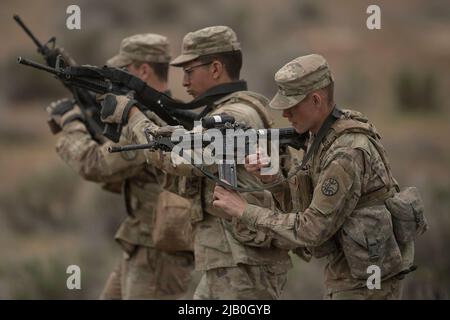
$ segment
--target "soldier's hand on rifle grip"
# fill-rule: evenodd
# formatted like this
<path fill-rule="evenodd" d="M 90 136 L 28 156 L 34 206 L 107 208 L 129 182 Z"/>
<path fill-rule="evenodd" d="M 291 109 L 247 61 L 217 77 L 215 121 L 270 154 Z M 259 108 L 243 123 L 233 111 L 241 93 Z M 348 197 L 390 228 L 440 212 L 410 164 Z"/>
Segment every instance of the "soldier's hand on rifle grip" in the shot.
<path fill-rule="evenodd" d="M 228 190 L 220 186 L 216 185 L 213 196 L 213 206 L 217 208 L 222 209 L 230 218 L 234 217 L 238 217 L 242 216 L 247 206 L 247 201 L 237 192 L 230 190 Z"/>

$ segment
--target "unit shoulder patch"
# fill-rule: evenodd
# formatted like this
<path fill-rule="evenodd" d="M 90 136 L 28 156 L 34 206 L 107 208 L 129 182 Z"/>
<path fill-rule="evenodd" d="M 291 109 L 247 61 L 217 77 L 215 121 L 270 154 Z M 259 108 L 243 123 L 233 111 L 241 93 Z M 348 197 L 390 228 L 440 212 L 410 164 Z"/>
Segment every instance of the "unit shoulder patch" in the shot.
<path fill-rule="evenodd" d="M 327 178 L 323 183 L 321 189 L 323 194 L 327 196 L 332 196 L 334 195 L 338 192 L 339 188 L 339 184 L 337 180 L 333 178 Z"/>

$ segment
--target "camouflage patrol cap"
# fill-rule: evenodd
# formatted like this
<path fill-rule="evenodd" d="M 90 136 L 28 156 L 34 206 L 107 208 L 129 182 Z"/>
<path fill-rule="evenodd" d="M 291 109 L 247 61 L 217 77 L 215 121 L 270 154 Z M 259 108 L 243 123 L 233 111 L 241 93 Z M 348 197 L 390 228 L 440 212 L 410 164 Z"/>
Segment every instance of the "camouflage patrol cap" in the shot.
<path fill-rule="evenodd" d="M 240 44 L 237 40 L 237 37 L 234 31 L 230 28 L 226 26 L 212 26 L 188 33 L 183 39 L 182 50 L 181 55 L 174 59 L 170 64 L 174 66 L 178 66 L 194 60 L 201 56 L 211 54 L 225 52 L 236 51 L 241 49 Z"/>
<path fill-rule="evenodd" d="M 275 81 L 278 87 L 278 91 L 271 101 L 269 106 L 273 109 L 282 110 L 287 109 L 292 107 L 304 99 L 307 95 L 309 93 L 324 87 L 333 82 L 333 78 L 327 62 L 321 55 L 315 54 L 308 55 L 299 57 L 291 61 L 282 67 L 275 75 Z"/>
<path fill-rule="evenodd" d="M 169 48 L 169 44 L 166 37 L 156 34 L 149 33 L 147 34 L 139 34 L 128 37 L 122 40 L 119 52 L 118 54 L 107 61 L 107 65 L 114 67 L 122 67 L 137 61 L 153 62 L 158 63 L 167 63 L 170 61 Z"/>

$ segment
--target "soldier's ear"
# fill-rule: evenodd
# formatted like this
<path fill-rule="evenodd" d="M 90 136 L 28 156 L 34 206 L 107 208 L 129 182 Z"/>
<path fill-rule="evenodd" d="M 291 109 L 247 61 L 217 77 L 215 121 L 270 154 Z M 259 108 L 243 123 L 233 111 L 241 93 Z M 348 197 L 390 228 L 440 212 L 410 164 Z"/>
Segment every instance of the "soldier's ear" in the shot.
<path fill-rule="evenodd" d="M 316 92 L 315 91 L 312 95 L 312 101 L 314 105 L 315 107 L 316 105 L 316 107 L 320 105 L 322 101 L 322 97 Z"/>
<path fill-rule="evenodd" d="M 224 71 L 224 69 L 222 63 L 216 60 L 212 63 L 211 67 L 213 71 L 213 79 L 215 80 L 219 79 Z"/>
<path fill-rule="evenodd" d="M 139 73 L 141 77 L 146 78 L 143 80 L 147 80 L 149 76 L 152 72 L 153 71 L 149 64 L 147 63 L 142 63 L 139 67 Z"/>

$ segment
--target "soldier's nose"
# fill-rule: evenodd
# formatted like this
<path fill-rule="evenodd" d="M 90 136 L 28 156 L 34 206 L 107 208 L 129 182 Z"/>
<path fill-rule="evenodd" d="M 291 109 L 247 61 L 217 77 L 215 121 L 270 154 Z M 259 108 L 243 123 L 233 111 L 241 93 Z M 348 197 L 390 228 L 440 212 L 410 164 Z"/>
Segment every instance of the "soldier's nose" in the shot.
<path fill-rule="evenodd" d="M 186 75 L 185 73 L 183 77 L 182 85 L 185 87 L 189 86 L 190 82 L 189 83 L 189 79 Z"/>

